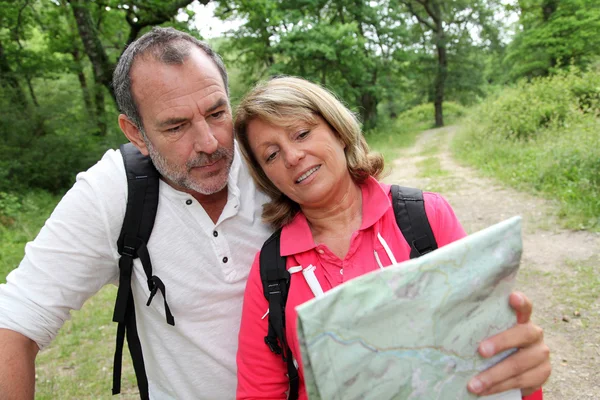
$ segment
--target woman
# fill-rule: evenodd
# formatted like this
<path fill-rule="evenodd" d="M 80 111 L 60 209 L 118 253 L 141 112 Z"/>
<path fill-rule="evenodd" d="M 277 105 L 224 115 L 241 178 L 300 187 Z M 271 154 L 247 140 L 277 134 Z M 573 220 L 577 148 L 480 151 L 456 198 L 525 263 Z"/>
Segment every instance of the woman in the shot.
<path fill-rule="evenodd" d="M 259 86 L 249 93 L 239 106 L 235 123 L 236 136 L 253 176 L 260 188 L 273 200 L 263 208 L 263 219 L 277 228 L 282 227 L 280 252 L 287 257 L 287 267 L 294 271 L 299 267 L 315 266 L 314 272 L 323 292 L 355 277 L 409 258 L 410 248 L 397 225 L 390 200 L 390 186 L 377 181 L 383 170 L 383 159 L 379 154 L 370 153 L 355 116 L 330 93 L 316 85 L 301 79 L 288 77 L 274 79 Z M 239 338 L 237 399 L 285 399 L 289 384 L 286 365 L 281 356 L 271 352 L 264 342 L 268 329 L 267 302 L 263 294 L 257 254 L 247 283 Z M 529 322 L 528 300 L 513 294 L 522 301 L 525 310 L 519 319 L 523 326 L 516 332 L 507 331 L 497 336 L 502 340 L 489 343 L 496 346 L 492 353 L 500 352 L 503 344 L 522 348 L 527 357 L 514 355 L 471 381 L 469 389 L 480 394 L 520 387 L 528 394 L 540 387 L 550 373 L 547 350 L 541 338 L 541 330 Z M 286 339 L 299 366 L 300 382 L 299 399 L 306 399 L 302 365 L 296 329 L 296 306 L 315 297 L 303 274 L 292 274 L 286 306 Z M 424 193 L 425 209 L 437 243 L 439 247 L 464 237 L 465 233 L 448 203 L 438 194 Z"/>

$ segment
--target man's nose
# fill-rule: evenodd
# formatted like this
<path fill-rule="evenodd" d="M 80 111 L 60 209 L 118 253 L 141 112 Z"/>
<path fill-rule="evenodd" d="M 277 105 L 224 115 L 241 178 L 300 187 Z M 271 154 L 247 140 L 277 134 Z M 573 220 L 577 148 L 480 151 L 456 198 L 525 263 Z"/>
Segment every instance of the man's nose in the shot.
<path fill-rule="evenodd" d="M 218 148 L 219 144 L 213 133 L 213 131 L 209 124 L 204 120 L 200 121 L 196 121 L 193 126 L 194 132 L 194 150 L 198 153 L 204 153 L 211 154 L 215 152 Z"/>

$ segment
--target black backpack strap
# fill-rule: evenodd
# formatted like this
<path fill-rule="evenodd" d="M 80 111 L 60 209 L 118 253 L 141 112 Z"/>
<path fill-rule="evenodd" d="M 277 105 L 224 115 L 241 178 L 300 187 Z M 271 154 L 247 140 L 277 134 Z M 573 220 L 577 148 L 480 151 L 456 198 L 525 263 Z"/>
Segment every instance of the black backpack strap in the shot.
<path fill-rule="evenodd" d="M 437 243 L 434 236 L 426 214 L 422 190 L 418 189 L 391 185 L 392 199 L 392 203 L 397 224 L 407 242 L 411 246 L 410 259 L 416 258 L 428 253 L 438 248 Z"/>
<path fill-rule="evenodd" d="M 285 338 L 285 306 L 290 283 L 290 275 L 286 268 L 286 257 L 280 255 L 280 238 L 281 230 L 278 230 L 265 242 L 261 250 L 260 257 L 260 273 L 265 297 L 269 304 L 269 309 L 268 320 L 269 324 L 268 333 L 264 340 L 270 350 L 276 354 L 281 354 L 284 361 L 286 362 L 290 384 L 288 400 L 294 400 L 298 399 L 299 386 L 299 378 L 297 369 L 294 363 L 294 358 Z"/>
<path fill-rule="evenodd" d="M 163 282 L 156 276 L 152 275 L 152 266 L 147 246 L 153 227 L 158 206 L 159 175 L 149 157 L 143 156 L 132 143 L 121 145 L 120 149 L 124 162 L 128 185 L 128 197 L 126 211 L 121 231 L 117 244 L 120 256 L 119 263 L 120 274 L 119 284 L 113 317 L 113 321 L 118 323 L 113 375 L 113 394 L 120 393 L 120 382 L 123 344 L 126 335 L 135 371 L 141 398 L 148 399 L 148 384 L 140 342 L 136 326 L 134 301 L 131 286 L 134 259 L 140 257 L 147 279 L 148 286 L 151 293 L 147 306 L 159 289 L 163 293 L 166 317 L 169 324 L 174 325 L 174 319 L 166 301 L 166 292 Z"/>

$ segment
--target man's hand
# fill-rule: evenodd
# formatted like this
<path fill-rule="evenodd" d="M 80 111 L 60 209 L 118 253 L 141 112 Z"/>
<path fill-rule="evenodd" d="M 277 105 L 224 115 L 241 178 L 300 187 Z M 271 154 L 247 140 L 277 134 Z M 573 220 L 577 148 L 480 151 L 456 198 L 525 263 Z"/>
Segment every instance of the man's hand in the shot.
<path fill-rule="evenodd" d="M 488 395 L 514 389 L 521 389 L 523 396 L 529 395 L 539 389 L 550 375 L 551 369 L 548 346 L 544 342 L 542 329 L 530 321 L 532 310 L 532 304 L 524 294 L 514 291 L 509 298 L 509 303 L 516 312 L 517 322 L 516 326 L 483 341 L 480 345 L 478 350 L 482 357 L 488 358 L 511 348 L 518 348 L 516 352 L 491 368 L 481 373 L 469 381 L 468 390 L 479 395 Z"/>
<path fill-rule="evenodd" d="M 35 378 L 35 358 L 39 350 L 38 346 L 35 342 L 19 333 L 6 329 L 0 329 L 0 399 L 7 400 L 28 400 L 34 398 Z"/>

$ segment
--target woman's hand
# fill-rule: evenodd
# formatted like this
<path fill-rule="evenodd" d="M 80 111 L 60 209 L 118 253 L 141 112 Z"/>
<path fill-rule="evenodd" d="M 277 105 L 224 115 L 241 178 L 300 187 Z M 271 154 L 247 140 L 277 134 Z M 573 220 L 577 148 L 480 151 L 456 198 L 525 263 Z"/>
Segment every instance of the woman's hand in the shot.
<path fill-rule="evenodd" d="M 489 358 L 510 348 L 515 348 L 519 350 L 496 365 L 474 377 L 468 384 L 468 390 L 479 395 L 488 395 L 518 388 L 522 390 L 522 395 L 526 396 L 538 390 L 551 374 L 551 367 L 549 355 L 550 351 L 543 339 L 543 329 L 531 322 L 532 304 L 524 294 L 514 291 L 509 298 L 509 303 L 515 311 L 517 316 L 517 325 L 482 342 L 478 350 L 482 357 Z"/>

